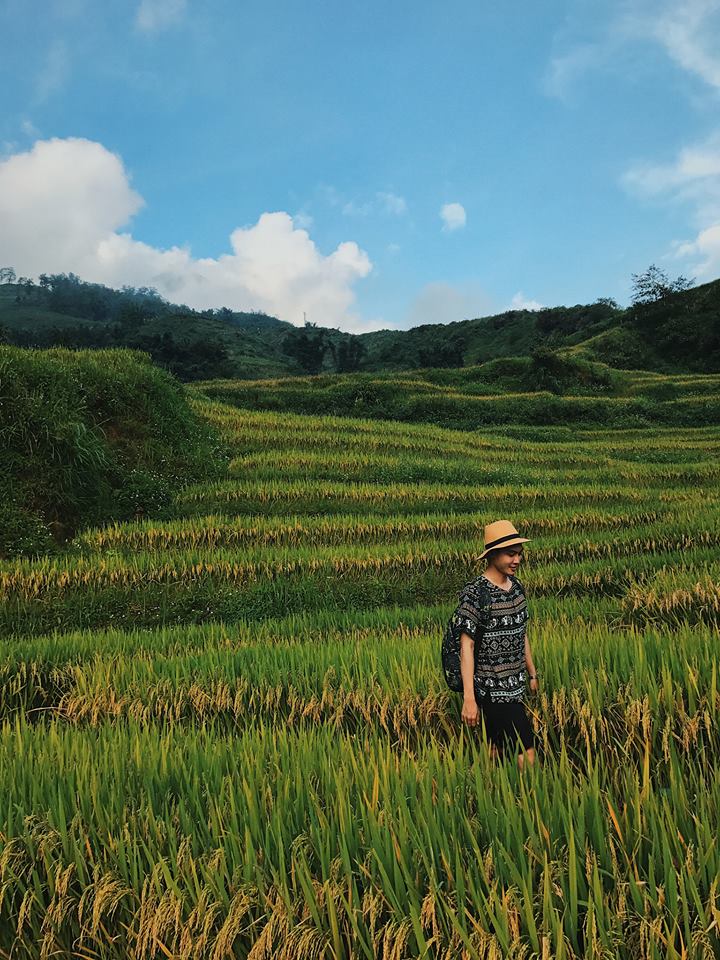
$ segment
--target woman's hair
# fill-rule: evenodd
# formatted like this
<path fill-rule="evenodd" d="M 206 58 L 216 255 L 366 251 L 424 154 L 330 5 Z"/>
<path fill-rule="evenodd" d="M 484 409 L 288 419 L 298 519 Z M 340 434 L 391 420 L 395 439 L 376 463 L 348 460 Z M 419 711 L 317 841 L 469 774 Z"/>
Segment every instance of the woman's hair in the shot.
<path fill-rule="evenodd" d="M 490 563 L 493 559 L 495 557 L 499 554 L 510 548 L 506 548 L 501 546 L 493 549 L 488 552 L 483 559 L 486 563 Z M 521 553 L 524 553 L 524 550 L 521 550 Z"/>

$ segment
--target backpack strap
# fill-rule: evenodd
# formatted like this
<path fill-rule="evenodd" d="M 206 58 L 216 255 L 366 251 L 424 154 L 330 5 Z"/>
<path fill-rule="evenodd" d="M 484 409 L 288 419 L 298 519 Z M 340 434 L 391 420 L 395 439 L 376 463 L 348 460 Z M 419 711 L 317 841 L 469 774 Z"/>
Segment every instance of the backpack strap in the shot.
<path fill-rule="evenodd" d="M 463 593 L 469 595 L 480 614 L 479 621 L 484 631 L 489 626 L 492 601 L 490 591 L 486 584 L 477 579 L 467 585 Z"/>

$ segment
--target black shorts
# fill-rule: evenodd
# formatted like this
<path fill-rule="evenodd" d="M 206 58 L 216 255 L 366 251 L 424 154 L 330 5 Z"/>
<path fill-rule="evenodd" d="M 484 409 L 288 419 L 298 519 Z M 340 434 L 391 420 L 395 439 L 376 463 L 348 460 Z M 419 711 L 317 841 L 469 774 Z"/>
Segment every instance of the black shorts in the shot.
<path fill-rule="evenodd" d="M 519 753 L 523 751 L 518 744 L 518 739 L 525 751 L 534 748 L 535 741 L 534 733 L 522 701 L 498 702 L 493 702 L 483 699 L 479 701 L 481 719 L 484 723 L 488 741 L 492 744 L 501 752 L 506 748 Z"/>

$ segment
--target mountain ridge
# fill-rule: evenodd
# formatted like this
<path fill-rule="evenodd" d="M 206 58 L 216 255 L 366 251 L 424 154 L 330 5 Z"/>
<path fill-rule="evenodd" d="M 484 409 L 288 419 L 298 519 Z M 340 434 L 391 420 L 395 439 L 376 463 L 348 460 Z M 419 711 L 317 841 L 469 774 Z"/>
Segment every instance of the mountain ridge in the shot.
<path fill-rule="evenodd" d="M 261 312 L 240 312 L 224 308 L 200 311 L 168 302 L 151 288 L 112 288 L 84 282 L 73 274 L 41 275 L 39 285 L 27 280 L 0 284 L 0 340 L 16 346 L 91 348 L 124 347 L 143 350 L 157 363 L 186 381 L 220 378 L 261 379 L 323 373 L 406 371 L 421 368 L 462 368 L 505 357 L 529 356 L 538 350 L 550 350 L 587 361 L 599 361 L 616 368 L 678 373 L 712 373 L 720 371 L 720 280 L 666 294 L 655 301 L 623 308 L 605 297 L 592 304 L 550 307 L 537 311 L 511 310 L 490 316 L 422 325 L 405 330 L 388 329 L 358 334 L 308 324 L 301 328 Z"/>

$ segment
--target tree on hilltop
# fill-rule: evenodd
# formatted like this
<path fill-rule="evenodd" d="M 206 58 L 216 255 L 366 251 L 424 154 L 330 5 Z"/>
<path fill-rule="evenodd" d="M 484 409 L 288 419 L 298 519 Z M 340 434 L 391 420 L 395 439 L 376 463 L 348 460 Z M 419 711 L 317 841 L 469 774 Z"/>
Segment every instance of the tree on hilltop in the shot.
<path fill-rule="evenodd" d="M 632 306 L 643 306 L 657 303 L 665 299 L 670 295 L 688 290 L 693 286 L 694 280 L 680 275 L 672 281 L 664 271 L 652 263 L 643 274 L 632 274 Z"/>
<path fill-rule="evenodd" d="M 356 337 L 348 336 L 340 341 L 336 348 L 331 342 L 330 347 L 334 357 L 336 369 L 338 373 L 354 372 L 358 370 L 361 362 L 366 353 L 364 344 Z"/>
<path fill-rule="evenodd" d="M 316 374 L 320 372 L 325 354 L 328 348 L 327 336 L 325 331 L 317 328 L 314 323 L 307 322 L 303 328 L 298 328 L 288 333 L 282 341 L 282 349 L 284 353 L 296 360 L 302 369 L 309 374 Z"/>
<path fill-rule="evenodd" d="M 707 369 L 712 357 L 717 355 L 718 346 L 717 319 L 714 315 L 698 309 L 698 298 L 705 295 L 693 289 L 694 280 L 681 276 L 671 280 L 658 266 L 652 265 L 642 274 L 632 276 L 633 295 L 632 308 L 629 312 L 629 320 L 651 346 L 653 352 L 674 364 L 686 365 L 693 369 Z"/>

